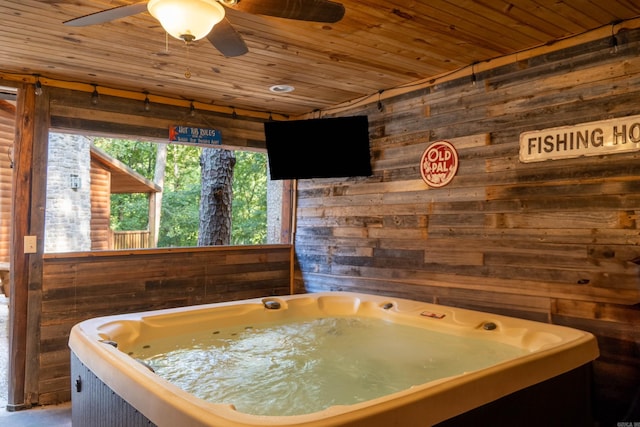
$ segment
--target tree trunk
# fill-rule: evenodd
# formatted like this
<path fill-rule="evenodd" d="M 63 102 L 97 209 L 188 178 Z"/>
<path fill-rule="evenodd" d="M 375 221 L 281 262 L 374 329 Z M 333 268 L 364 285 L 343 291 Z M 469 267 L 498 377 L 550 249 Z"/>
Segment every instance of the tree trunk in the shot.
<path fill-rule="evenodd" d="M 198 240 L 198 246 L 227 245 L 231 242 L 232 194 L 233 172 L 236 160 L 234 152 L 229 150 L 214 148 L 204 148 L 200 158 L 202 181 L 200 208 L 200 218 Z"/>

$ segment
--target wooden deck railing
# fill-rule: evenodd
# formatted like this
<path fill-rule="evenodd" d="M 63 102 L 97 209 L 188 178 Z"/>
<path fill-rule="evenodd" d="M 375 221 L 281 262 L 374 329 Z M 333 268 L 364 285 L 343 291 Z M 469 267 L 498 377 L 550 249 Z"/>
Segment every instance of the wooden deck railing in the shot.
<path fill-rule="evenodd" d="M 141 230 L 137 231 L 113 231 L 113 250 L 122 249 L 137 249 L 150 248 L 150 232 L 147 230 Z"/>

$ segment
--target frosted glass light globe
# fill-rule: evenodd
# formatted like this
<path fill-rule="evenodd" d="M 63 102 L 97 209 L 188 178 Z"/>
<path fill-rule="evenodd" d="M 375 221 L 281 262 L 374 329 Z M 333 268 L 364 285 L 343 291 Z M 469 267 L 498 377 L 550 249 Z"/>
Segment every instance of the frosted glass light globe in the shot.
<path fill-rule="evenodd" d="M 147 7 L 150 14 L 159 21 L 167 33 L 174 37 L 188 42 L 200 39 L 204 37 L 212 30 L 213 26 L 221 21 L 225 15 L 224 7 L 215 0 L 149 0 Z"/>

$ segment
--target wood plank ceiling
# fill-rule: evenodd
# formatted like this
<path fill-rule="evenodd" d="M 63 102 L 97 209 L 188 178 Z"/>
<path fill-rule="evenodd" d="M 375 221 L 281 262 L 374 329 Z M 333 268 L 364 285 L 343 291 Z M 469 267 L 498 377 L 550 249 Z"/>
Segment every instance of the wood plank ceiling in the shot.
<path fill-rule="evenodd" d="M 204 39 L 186 49 L 183 42 L 167 37 L 159 23 L 146 12 L 104 24 L 86 27 L 63 26 L 63 21 L 104 9 L 136 2 L 131 0 L 3 0 L 0 4 L 0 75 L 39 75 L 49 79 L 96 84 L 100 87 L 125 90 L 182 99 L 228 107 L 296 116 L 366 97 L 375 97 L 379 92 L 432 78 L 494 58 L 525 50 L 590 30 L 609 26 L 615 32 L 615 22 L 637 18 L 640 13 L 640 2 L 632 0 L 388 0 L 342 0 L 346 10 L 345 17 L 336 24 L 309 23 L 256 15 L 226 9 L 228 19 L 247 42 L 249 53 L 239 57 L 225 58 Z M 269 91 L 269 87 L 284 84 L 296 87 L 292 93 L 276 94 Z M 188 68 L 192 78 L 184 78 Z"/>

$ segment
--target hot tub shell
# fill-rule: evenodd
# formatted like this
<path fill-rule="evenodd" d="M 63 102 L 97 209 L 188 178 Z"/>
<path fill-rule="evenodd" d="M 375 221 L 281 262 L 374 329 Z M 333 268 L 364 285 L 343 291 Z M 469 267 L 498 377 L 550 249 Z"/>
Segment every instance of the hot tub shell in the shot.
<path fill-rule="evenodd" d="M 591 419 L 589 403 L 589 363 L 599 356 L 596 340 L 590 333 L 560 326 L 397 298 L 345 292 L 334 292 L 263 298 L 97 318 L 82 322 L 72 328 L 69 343 L 72 353 L 72 422 L 74 426 L 227 426 L 231 427 L 270 426 L 330 427 L 335 426 L 421 426 L 492 425 L 558 425 L 589 425 Z M 287 318 L 304 318 L 353 315 L 378 317 L 386 320 L 452 334 L 483 338 L 527 349 L 526 355 L 485 368 L 417 385 L 409 389 L 357 404 L 335 406 L 310 414 L 290 416 L 264 416 L 244 414 L 235 410 L 231 405 L 205 402 L 182 390 L 155 374 L 120 349 L 130 346 L 142 337 L 146 340 L 209 328 L 270 322 Z"/>

